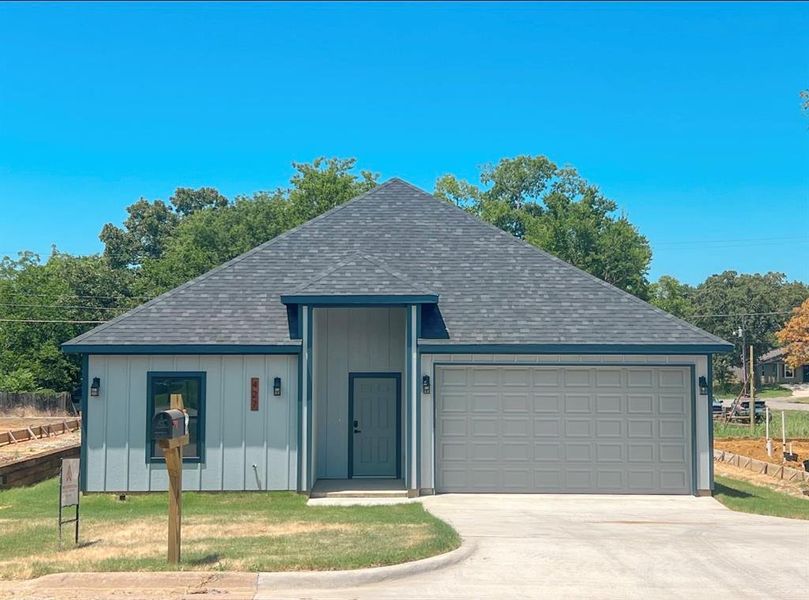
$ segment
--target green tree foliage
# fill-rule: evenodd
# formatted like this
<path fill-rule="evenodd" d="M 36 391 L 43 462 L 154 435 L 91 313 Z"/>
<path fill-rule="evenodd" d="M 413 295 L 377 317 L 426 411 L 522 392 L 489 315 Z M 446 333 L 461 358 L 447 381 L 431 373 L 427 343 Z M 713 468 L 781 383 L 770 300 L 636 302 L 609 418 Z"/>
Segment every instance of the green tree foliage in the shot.
<path fill-rule="evenodd" d="M 692 320 L 695 310 L 693 298 L 695 289 L 687 284 L 682 283 L 672 276 L 661 276 L 659 280 L 650 286 L 650 303 L 659 308 L 671 314 L 681 318 L 687 321 Z"/>
<path fill-rule="evenodd" d="M 778 346 L 776 332 L 782 328 L 789 318 L 791 311 L 809 297 L 809 287 L 802 283 L 788 281 L 784 274 L 772 272 L 764 274 L 740 274 L 734 271 L 728 271 L 709 277 L 693 291 L 694 313 L 690 320 L 698 326 L 736 345 L 732 352 L 716 357 L 716 369 L 717 379 L 721 380 L 727 377 L 730 366 L 742 365 L 742 354 L 752 343 L 756 357 Z"/>
<path fill-rule="evenodd" d="M 199 189 L 177 188 L 168 203 L 158 200 L 151 202 L 143 198 L 126 208 L 128 215 L 121 228 L 109 223 L 104 226 L 99 237 L 105 246 L 104 255 L 113 267 L 120 268 L 142 265 L 144 261 L 160 258 L 182 219 L 205 209 L 214 209 L 227 206 L 228 200 L 213 188 L 204 187 Z"/>
<path fill-rule="evenodd" d="M 161 256 L 144 260 L 140 291 L 152 295 L 172 288 L 199 275 L 356 196 L 373 188 L 376 184 L 377 175 L 363 170 L 357 176 L 353 172 L 357 162 L 353 159 L 330 159 L 320 158 L 310 163 L 293 163 L 295 172 L 291 179 L 289 188 L 239 197 L 232 203 L 218 203 L 198 207 L 180 221 L 164 244 Z"/>
<path fill-rule="evenodd" d="M 15 391 L 30 391 L 34 389 L 49 389 L 59 391 L 70 391 L 77 380 L 79 372 L 78 359 L 60 352 L 60 344 L 92 327 L 92 323 L 72 323 L 64 321 L 99 321 L 106 320 L 139 303 L 141 299 L 130 297 L 133 274 L 128 271 L 112 269 L 103 257 L 76 257 L 54 251 L 45 263 L 38 256 L 30 252 L 21 252 L 16 259 L 5 257 L 0 263 L 0 315 L 15 322 L 0 322 L 0 388 Z"/>
<path fill-rule="evenodd" d="M 442 176 L 436 181 L 435 194 L 461 207 L 484 220 L 586 271 L 643 299 L 650 297 L 647 276 L 652 254 L 648 242 L 624 216 L 616 215 L 617 204 L 603 195 L 597 187 L 583 179 L 574 168 L 560 168 L 544 156 L 520 156 L 501 160 L 495 165 L 483 166 L 479 186 L 449 175 Z"/>

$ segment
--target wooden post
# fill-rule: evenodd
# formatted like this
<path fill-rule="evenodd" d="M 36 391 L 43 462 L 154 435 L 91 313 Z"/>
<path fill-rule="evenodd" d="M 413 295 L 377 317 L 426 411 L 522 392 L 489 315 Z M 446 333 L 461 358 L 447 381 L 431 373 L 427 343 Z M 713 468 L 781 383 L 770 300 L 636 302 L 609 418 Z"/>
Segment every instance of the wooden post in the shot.
<path fill-rule="evenodd" d="M 755 426 L 755 374 L 754 351 L 752 343 L 749 348 L 749 361 L 750 383 L 750 399 L 749 403 L 750 409 L 750 430 L 753 431 Z"/>
<path fill-rule="evenodd" d="M 169 487 L 168 491 L 169 499 L 168 546 L 167 559 L 169 564 L 178 564 L 181 556 L 181 524 L 182 502 L 182 447 L 188 443 L 188 433 L 183 438 L 171 440 L 160 440 L 160 445 L 166 461 Z M 178 394 L 170 394 L 170 408 L 185 411 L 182 396 Z"/>

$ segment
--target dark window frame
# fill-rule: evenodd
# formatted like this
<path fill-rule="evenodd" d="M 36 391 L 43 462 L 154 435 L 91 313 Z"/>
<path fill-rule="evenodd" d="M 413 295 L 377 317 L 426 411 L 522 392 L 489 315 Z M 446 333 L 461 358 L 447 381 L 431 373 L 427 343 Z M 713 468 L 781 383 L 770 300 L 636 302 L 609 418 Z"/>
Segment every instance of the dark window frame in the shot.
<path fill-rule="evenodd" d="M 146 463 L 165 463 L 165 458 L 161 456 L 154 456 L 157 446 L 152 438 L 151 423 L 155 412 L 154 379 L 159 378 L 192 379 L 198 379 L 200 393 L 197 420 L 197 430 L 196 442 L 198 450 L 197 456 L 189 457 L 183 457 L 182 463 L 205 463 L 205 435 L 206 393 L 206 372 L 194 371 L 148 371 L 147 376 L 147 411 L 146 434 Z"/>

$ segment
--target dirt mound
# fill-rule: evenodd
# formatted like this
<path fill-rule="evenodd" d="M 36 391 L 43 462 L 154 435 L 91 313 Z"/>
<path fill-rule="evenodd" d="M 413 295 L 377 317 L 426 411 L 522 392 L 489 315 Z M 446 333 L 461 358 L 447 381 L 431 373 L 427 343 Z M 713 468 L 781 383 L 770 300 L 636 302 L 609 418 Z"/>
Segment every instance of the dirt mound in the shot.
<path fill-rule="evenodd" d="M 783 461 L 783 455 L 784 449 L 780 440 L 773 440 L 773 457 L 768 456 L 766 449 L 766 442 L 764 438 L 740 439 L 715 439 L 714 448 L 775 464 L 780 464 L 801 470 L 805 470 L 803 460 L 809 460 L 809 440 L 796 440 L 791 442 L 787 439 L 787 451 L 792 444 L 792 451 L 798 455 L 798 461 Z"/>

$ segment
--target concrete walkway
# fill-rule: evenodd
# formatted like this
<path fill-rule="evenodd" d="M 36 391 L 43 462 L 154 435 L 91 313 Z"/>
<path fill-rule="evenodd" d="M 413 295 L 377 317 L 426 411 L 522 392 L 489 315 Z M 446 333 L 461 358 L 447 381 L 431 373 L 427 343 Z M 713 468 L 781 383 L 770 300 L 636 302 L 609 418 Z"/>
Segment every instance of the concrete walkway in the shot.
<path fill-rule="evenodd" d="M 452 523 L 464 537 L 475 541 L 477 549 L 467 560 L 443 570 L 355 588 L 307 589 L 283 590 L 260 587 L 255 598 L 372 599 L 565 598 L 674 598 L 695 597 L 716 599 L 765 598 L 797 599 L 806 597 L 806 582 L 809 578 L 809 522 L 750 515 L 729 511 L 712 498 L 527 495 L 441 495 L 423 500 L 431 512 Z"/>

